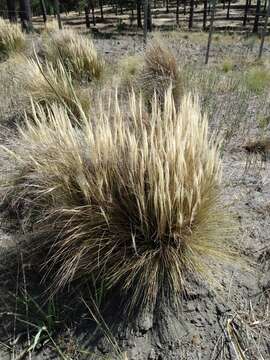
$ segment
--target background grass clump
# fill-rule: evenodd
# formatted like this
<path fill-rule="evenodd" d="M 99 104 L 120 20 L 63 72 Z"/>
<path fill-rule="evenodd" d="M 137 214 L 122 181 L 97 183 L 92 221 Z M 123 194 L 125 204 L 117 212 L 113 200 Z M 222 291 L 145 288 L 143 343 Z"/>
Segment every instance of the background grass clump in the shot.
<path fill-rule="evenodd" d="M 25 259 L 41 273 L 50 290 L 54 292 L 75 280 L 94 279 L 102 284 L 103 289 L 118 289 L 123 294 L 129 294 L 127 306 L 131 309 L 143 304 L 154 306 L 160 295 L 176 302 L 185 287 L 187 274 L 194 273 L 198 275 L 204 272 L 209 257 L 223 257 L 228 232 L 219 203 L 221 169 L 217 142 L 212 138 L 208 140 L 207 119 L 201 115 L 198 103 L 189 96 L 183 98 L 181 108 L 177 112 L 174 106 L 172 89 L 165 96 L 162 110 L 157 101 L 152 104 L 151 115 L 146 119 L 142 99 L 131 95 L 128 107 L 124 112 L 117 101 L 108 108 L 102 105 L 99 113 L 77 128 L 73 126 L 66 108 L 56 105 L 46 109 L 37 106 L 33 118 L 28 118 L 24 127 L 19 128 L 20 135 L 17 144 L 8 148 L 9 159 L 15 163 L 6 179 L 5 198 L 9 208 L 17 213 L 28 236 L 22 244 Z"/>
<path fill-rule="evenodd" d="M 61 59 L 67 70 L 71 73 L 72 77 L 78 80 L 85 80 L 89 81 L 96 80 L 100 80 L 104 71 L 104 62 L 98 54 L 91 39 L 88 37 L 80 35 L 79 33 L 71 29 L 65 29 L 61 31 L 53 31 L 46 36 L 43 49 L 46 59 L 55 64 Z"/>
<path fill-rule="evenodd" d="M 16 24 L 12 24 L 7 22 L 3 19 L 0 16 L 0 55 L 1 57 L 1 53 L 5 55 L 9 55 L 12 53 L 21 51 L 25 46 L 26 42 L 26 40 L 25 36 L 21 30 L 20 25 Z"/>
<path fill-rule="evenodd" d="M 17 71 L 17 77 L 19 82 L 24 84 L 24 87 L 28 94 L 33 100 L 41 105 L 49 105 L 55 102 L 65 105 L 73 115 L 79 119 L 81 115 L 81 111 L 88 112 L 90 109 L 90 98 L 88 90 L 79 86 L 78 84 L 74 82 L 70 73 L 65 68 L 60 60 L 54 65 L 50 63 L 41 64 L 38 59 L 25 59 Z"/>

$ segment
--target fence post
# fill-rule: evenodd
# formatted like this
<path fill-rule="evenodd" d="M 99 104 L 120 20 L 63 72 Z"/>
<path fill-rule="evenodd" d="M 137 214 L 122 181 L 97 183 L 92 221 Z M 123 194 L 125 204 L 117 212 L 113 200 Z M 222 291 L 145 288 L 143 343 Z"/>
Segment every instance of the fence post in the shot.
<path fill-rule="evenodd" d="M 267 33 L 267 29 L 270 13 L 270 0 L 268 0 L 268 3 L 267 12 L 265 16 L 265 19 L 264 26 L 262 34 L 260 47 L 259 51 L 259 55 L 258 58 L 260 59 L 262 55 L 264 43 L 265 37 Z"/>
<path fill-rule="evenodd" d="M 216 5 L 217 0 L 212 0 L 211 16 L 210 21 L 209 33 L 207 47 L 205 59 L 205 64 L 208 64 L 210 48 L 211 45 L 212 35 L 214 27 L 214 19 L 215 15 Z"/>

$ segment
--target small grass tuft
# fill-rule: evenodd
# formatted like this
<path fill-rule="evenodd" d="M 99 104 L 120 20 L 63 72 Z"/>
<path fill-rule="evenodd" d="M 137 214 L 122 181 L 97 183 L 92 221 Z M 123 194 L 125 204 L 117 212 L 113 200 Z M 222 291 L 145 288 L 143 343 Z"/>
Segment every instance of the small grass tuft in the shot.
<path fill-rule="evenodd" d="M 84 112 L 88 112 L 90 108 L 90 101 L 87 89 L 81 88 L 74 83 L 70 74 L 64 67 L 59 59 L 55 66 L 50 63 L 46 63 L 43 65 L 36 59 L 27 59 L 21 66 L 18 72 L 19 81 L 24 84 L 25 89 L 33 100 L 41 105 L 47 105 L 55 102 L 63 104 L 68 107 L 71 113 L 80 118 L 81 108 L 82 108 Z"/>
<path fill-rule="evenodd" d="M 169 87 L 172 86 L 174 101 L 177 107 L 179 106 L 181 97 L 183 94 L 183 86 L 180 71 L 175 57 L 171 51 L 163 45 L 161 41 L 156 39 L 149 44 L 146 49 L 144 59 L 144 65 L 139 79 L 140 87 L 147 101 L 151 103 L 153 96 L 156 95 L 161 105 L 164 104 L 164 100 L 165 94 Z"/>
<path fill-rule="evenodd" d="M 0 54 L 3 53 L 7 55 L 8 55 L 14 52 L 18 52 L 22 50 L 25 46 L 26 40 L 25 36 L 21 30 L 20 25 L 16 24 L 12 24 L 7 22 L 3 19 L 0 16 Z"/>
<path fill-rule="evenodd" d="M 80 80 L 86 80 L 90 81 L 95 80 L 100 80 L 104 71 L 104 62 L 98 54 L 91 39 L 88 37 L 80 35 L 79 33 L 71 29 L 66 29 L 59 31 L 54 31 L 45 38 L 44 53 L 47 59 L 54 64 L 57 64 L 59 57 L 66 68 L 71 74 L 73 78 Z"/>

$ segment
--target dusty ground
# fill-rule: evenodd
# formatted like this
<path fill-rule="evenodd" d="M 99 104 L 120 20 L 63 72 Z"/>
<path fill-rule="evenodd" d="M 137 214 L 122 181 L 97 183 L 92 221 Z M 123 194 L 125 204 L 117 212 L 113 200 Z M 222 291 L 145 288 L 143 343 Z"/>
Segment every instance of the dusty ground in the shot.
<path fill-rule="evenodd" d="M 242 147 L 243 143 L 251 136 L 262 137 L 262 129 L 257 120 L 269 116 L 269 86 L 260 93 L 242 94 L 241 90 L 228 87 L 222 79 L 228 75 L 221 73 L 218 80 L 219 92 L 211 93 L 211 83 L 204 87 L 206 80 L 201 81 L 199 89 L 203 109 L 208 111 L 211 128 L 222 129 L 223 133 L 229 134 L 223 148 L 223 164 L 224 206 L 229 206 L 237 228 L 233 242 L 235 248 L 240 248 L 241 260 L 224 266 L 220 264 L 213 265 L 213 279 L 220 281 L 222 286 L 218 287 L 214 280 L 212 286 L 191 282 L 188 294 L 182 301 L 182 308 L 178 316 L 173 309 L 161 305 L 153 315 L 146 311 L 134 324 L 125 329 L 121 324 L 124 317 L 116 319 L 112 314 L 117 310 L 109 311 L 108 322 L 114 321 L 113 336 L 122 350 L 127 352 L 127 360 L 173 360 L 256 359 L 270 359 L 270 315 L 269 311 L 270 273 L 270 154 L 266 154 L 266 162 L 261 163 L 260 155 L 254 158 L 249 168 L 245 170 L 247 156 Z M 207 38 L 202 34 L 192 36 L 184 33 L 170 33 L 167 38 L 174 50 L 181 65 L 185 65 L 187 79 L 193 79 L 190 88 L 194 88 L 196 84 L 190 69 L 213 72 L 220 71 L 223 59 L 230 58 L 236 68 L 236 72 L 229 75 L 233 79 L 238 77 L 245 68 L 254 63 L 258 49 L 258 42 L 236 37 L 228 37 L 221 35 L 214 41 L 209 68 L 205 68 L 203 64 Z M 119 359 L 120 355 L 112 355 L 115 350 L 104 336 L 98 336 L 93 331 L 94 327 L 93 322 L 87 320 L 86 310 L 75 323 L 74 328 L 65 329 L 56 337 L 58 345 L 62 347 L 67 359 Z M 112 67 L 121 56 L 137 54 L 142 51 L 142 42 L 140 37 L 127 37 L 115 35 L 112 39 L 96 39 L 95 43 Z M 1 143 L 11 139 L 16 139 L 16 134 L 11 125 L 19 116 L 14 109 L 14 101 L 8 92 L 0 107 Z M 48 345 L 37 356 L 32 354 L 32 359 L 65 358 Z M 0 233 L 2 252 L 15 235 L 3 228 Z M 22 349 L 18 347 L 16 355 L 0 355 L 1 360 L 7 358 L 17 359 Z M 0 66 L 1 79 L 8 77 L 3 62 Z M 263 136 L 270 136 L 269 121 L 263 128 Z M 3 175 L 8 164 L 1 158 L 1 171 Z M 270 48 L 266 43 L 265 60 L 269 56 Z M 3 349 L 12 345 L 1 340 Z M 75 349 L 87 349 L 87 354 Z M 6 86 L 2 81 L 0 87 L 6 90 Z"/>

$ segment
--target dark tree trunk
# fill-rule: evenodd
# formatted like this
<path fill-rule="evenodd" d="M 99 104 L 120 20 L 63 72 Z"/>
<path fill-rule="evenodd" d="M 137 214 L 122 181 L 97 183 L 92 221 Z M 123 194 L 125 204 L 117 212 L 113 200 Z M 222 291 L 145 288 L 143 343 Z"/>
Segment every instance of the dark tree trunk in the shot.
<path fill-rule="evenodd" d="M 244 14 L 243 22 L 243 26 L 246 26 L 247 21 L 247 17 L 249 6 L 249 0 L 246 0 Z"/>
<path fill-rule="evenodd" d="M 32 19 L 32 14 L 31 9 L 30 0 L 20 0 L 20 15 L 22 27 L 23 31 L 29 32 L 33 30 Z"/>
<path fill-rule="evenodd" d="M 253 29 L 253 33 L 257 33 L 258 32 L 259 18 L 260 14 L 261 0 L 257 0 L 256 9 L 256 13 L 254 23 Z"/>
<path fill-rule="evenodd" d="M 85 6 L 84 11 L 85 9 L 85 16 L 86 26 L 89 30 L 90 26 L 90 22 L 89 13 L 90 12 L 89 10 L 89 6 Z"/>
<path fill-rule="evenodd" d="M 208 64 L 209 55 L 210 49 L 212 38 L 212 36 L 214 28 L 214 20 L 215 16 L 216 4 L 217 0 L 213 0 L 212 4 L 211 13 L 210 23 L 209 32 L 207 47 L 206 55 L 205 60 L 205 64 Z"/>
<path fill-rule="evenodd" d="M 259 52 L 259 59 L 261 58 L 263 50 L 264 43 L 265 37 L 267 33 L 267 29 L 270 13 L 270 0 L 268 0 L 268 4 L 267 11 L 265 18 L 264 27 L 262 34 L 261 42 Z"/>
<path fill-rule="evenodd" d="M 96 26 L 95 10 L 95 5 L 93 0 L 89 0 L 88 4 L 89 4 L 90 9 L 91 7 L 92 17 L 93 26 Z"/>
<path fill-rule="evenodd" d="M 194 7 L 194 0 L 190 0 L 190 9 L 189 24 L 189 29 L 191 29 L 193 25 L 193 21 Z"/>
<path fill-rule="evenodd" d="M 138 28 L 142 28 L 142 23 L 141 8 L 141 0 L 137 0 L 137 26 Z"/>
<path fill-rule="evenodd" d="M 57 17 L 58 25 L 58 26 L 61 31 L 62 27 L 62 23 L 60 13 L 60 9 L 59 0 L 54 0 L 54 10 Z"/>
<path fill-rule="evenodd" d="M 148 4 L 148 0 L 144 0 L 144 26 L 143 30 L 144 42 L 146 45 L 147 41 L 148 24 L 148 8 L 149 10 Z"/>
<path fill-rule="evenodd" d="M 185 16 L 186 14 L 186 8 L 187 0 L 184 0 L 184 9 L 183 12 Z"/>
<path fill-rule="evenodd" d="M 227 16 L 227 20 L 228 19 L 230 18 L 230 14 L 231 0 L 228 0 Z"/>
<path fill-rule="evenodd" d="M 47 14 L 46 7 L 44 1 L 45 0 L 40 0 L 40 5 L 42 13 L 44 23 L 46 24 L 47 20 Z"/>
<path fill-rule="evenodd" d="M 152 17 L 151 6 L 151 2 L 152 1 L 148 0 L 148 4 L 147 19 L 147 28 L 149 32 L 152 32 Z"/>
<path fill-rule="evenodd" d="M 204 5 L 203 12 L 203 28 L 204 32 L 206 30 L 207 16 L 207 0 L 204 0 L 203 5 Z"/>
<path fill-rule="evenodd" d="M 103 6 L 103 0 L 99 0 L 100 9 L 101 17 L 101 21 L 104 21 Z"/>
<path fill-rule="evenodd" d="M 16 0 L 7 0 L 8 17 L 10 22 L 17 22 L 16 7 Z"/>
<path fill-rule="evenodd" d="M 179 25 L 179 6 L 180 0 L 176 0 L 176 23 L 178 27 Z"/>
<path fill-rule="evenodd" d="M 169 0 L 166 0 L 166 13 L 169 13 Z"/>
<path fill-rule="evenodd" d="M 223 0 L 223 10 L 225 10 L 225 6 L 226 2 L 227 1 Z"/>

